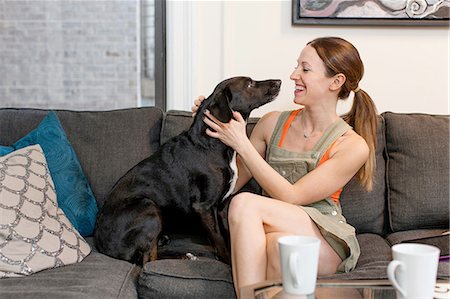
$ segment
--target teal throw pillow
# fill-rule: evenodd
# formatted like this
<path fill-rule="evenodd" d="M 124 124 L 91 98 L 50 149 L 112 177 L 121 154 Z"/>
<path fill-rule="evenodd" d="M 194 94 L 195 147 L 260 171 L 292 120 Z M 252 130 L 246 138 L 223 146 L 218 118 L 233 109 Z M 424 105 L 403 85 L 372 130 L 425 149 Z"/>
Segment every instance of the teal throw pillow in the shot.
<path fill-rule="evenodd" d="M 8 154 L 14 151 L 14 148 L 6 146 L 0 146 L 0 156 L 3 156 Z"/>
<path fill-rule="evenodd" d="M 30 145 L 39 144 L 43 150 L 47 161 L 51 176 L 54 182 L 57 195 L 58 204 L 72 224 L 79 232 L 83 236 L 87 236 L 92 235 L 95 225 L 98 210 L 95 197 L 84 174 L 75 152 L 67 137 L 61 124 L 55 112 L 51 111 L 38 126 L 38 127 L 19 140 L 11 146 L 0 146 L 0 156 L 5 155 L 15 150 L 23 148 Z"/>

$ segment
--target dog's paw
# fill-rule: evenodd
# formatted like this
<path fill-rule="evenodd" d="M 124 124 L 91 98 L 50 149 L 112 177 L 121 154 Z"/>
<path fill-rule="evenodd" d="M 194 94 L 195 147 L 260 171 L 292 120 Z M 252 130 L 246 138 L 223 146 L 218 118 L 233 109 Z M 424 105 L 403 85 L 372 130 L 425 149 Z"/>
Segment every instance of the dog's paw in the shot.
<path fill-rule="evenodd" d="M 186 252 L 186 255 L 187 259 L 191 260 L 195 260 L 194 261 L 199 259 L 198 257 L 193 254 L 188 252 L 187 254 Z"/>

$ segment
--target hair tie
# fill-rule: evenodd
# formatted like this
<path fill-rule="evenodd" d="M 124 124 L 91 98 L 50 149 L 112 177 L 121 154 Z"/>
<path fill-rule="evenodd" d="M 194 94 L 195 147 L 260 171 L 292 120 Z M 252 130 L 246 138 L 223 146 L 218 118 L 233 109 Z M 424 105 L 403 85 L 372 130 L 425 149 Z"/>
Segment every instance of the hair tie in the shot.
<path fill-rule="evenodd" d="M 358 86 L 353 90 L 354 92 L 355 93 L 356 93 L 360 91 L 361 90 L 359 86 Z"/>

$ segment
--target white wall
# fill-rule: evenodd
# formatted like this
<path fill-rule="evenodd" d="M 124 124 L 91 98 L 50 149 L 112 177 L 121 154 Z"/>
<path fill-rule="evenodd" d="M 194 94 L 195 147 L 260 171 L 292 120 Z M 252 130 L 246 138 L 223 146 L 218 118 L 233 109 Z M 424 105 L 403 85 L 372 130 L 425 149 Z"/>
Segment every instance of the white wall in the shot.
<path fill-rule="evenodd" d="M 365 75 L 359 86 L 372 96 L 380 113 L 385 111 L 404 112 L 416 112 L 438 114 L 450 114 L 449 99 L 449 28 L 441 27 L 323 26 L 291 26 L 291 1 L 168 1 L 168 109 L 189 110 L 195 97 L 201 94 L 208 96 L 218 82 L 231 76 L 244 75 L 257 79 L 279 78 L 283 81 L 282 90 L 277 100 L 255 111 L 254 116 L 259 116 L 270 110 L 279 110 L 295 108 L 292 103 L 293 85 L 289 78 L 301 50 L 308 41 L 321 36 L 340 36 L 352 42 L 358 49 L 365 65 Z M 351 100 L 339 106 L 339 112 L 344 112 L 350 108 Z M 172 18 L 177 12 L 179 16 L 176 24 Z"/>

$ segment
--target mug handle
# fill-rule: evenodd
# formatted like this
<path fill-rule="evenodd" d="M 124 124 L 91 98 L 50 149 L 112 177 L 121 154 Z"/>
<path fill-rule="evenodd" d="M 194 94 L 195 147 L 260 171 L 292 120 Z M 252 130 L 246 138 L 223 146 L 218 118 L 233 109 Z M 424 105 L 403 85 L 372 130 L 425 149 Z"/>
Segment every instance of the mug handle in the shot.
<path fill-rule="evenodd" d="M 395 288 L 396 289 L 400 292 L 403 297 L 406 297 L 406 293 L 404 289 L 401 288 L 397 281 L 395 276 L 395 272 L 398 267 L 404 267 L 403 263 L 402 263 L 399 261 L 394 260 L 389 263 L 387 270 L 388 277 L 391 282 Z"/>
<path fill-rule="evenodd" d="M 291 276 L 293 279 L 294 283 L 294 287 L 298 288 L 300 285 L 300 271 L 298 271 L 297 264 L 298 266 L 299 253 L 295 252 L 289 255 L 289 268 Z"/>

